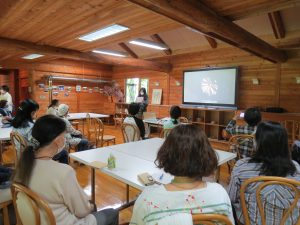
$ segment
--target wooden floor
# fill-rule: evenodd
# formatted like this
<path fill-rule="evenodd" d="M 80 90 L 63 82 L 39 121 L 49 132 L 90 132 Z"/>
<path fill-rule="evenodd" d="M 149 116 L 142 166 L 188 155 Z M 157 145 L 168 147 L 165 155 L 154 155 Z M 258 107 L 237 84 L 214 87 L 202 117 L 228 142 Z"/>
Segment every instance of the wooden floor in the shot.
<path fill-rule="evenodd" d="M 98 171 L 96 171 L 96 201 L 98 209 L 110 207 L 116 208 L 126 201 L 126 186 L 125 184 Z M 77 178 L 80 184 L 86 193 L 90 195 L 91 191 L 90 180 L 91 182 L 90 170 L 87 166 L 81 165 L 71 162 L 71 166 L 75 169 L 77 174 Z M 123 143 L 123 140 L 121 132 L 120 127 L 115 127 L 111 125 L 105 125 L 105 134 L 113 135 L 116 136 L 116 143 L 118 144 Z M 120 212 L 120 223 L 128 222 L 130 220 L 132 211 L 132 207 L 127 209 Z M 12 160 L 14 154 L 10 146 L 3 154 L 4 161 L 8 162 Z M 221 166 L 221 183 L 226 183 L 229 175 L 226 166 Z M 136 189 L 130 187 L 130 198 L 136 198 L 140 192 Z"/>

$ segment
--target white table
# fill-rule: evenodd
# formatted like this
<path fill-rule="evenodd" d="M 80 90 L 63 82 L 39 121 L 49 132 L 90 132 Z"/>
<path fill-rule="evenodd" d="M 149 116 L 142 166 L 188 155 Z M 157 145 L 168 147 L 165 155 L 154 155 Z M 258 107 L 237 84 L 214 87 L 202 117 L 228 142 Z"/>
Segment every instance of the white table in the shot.
<path fill-rule="evenodd" d="M 104 168 L 100 169 L 100 171 L 121 181 L 140 190 L 142 190 L 146 187 L 138 180 L 137 175 L 142 173 L 147 172 L 155 177 L 160 177 L 156 175 L 164 174 L 164 179 L 162 183 L 168 183 L 172 180 L 172 176 L 163 172 L 163 170 L 158 169 L 154 163 L 156 156 L 158 150 L 163 143 L 164 139 L 158 138 L 154 138 L 146 140 L 115 145 L 91 150 L 74 153 L 70 153 L 70 157 L 76 160 L 89 166 L 89 164 L 95 161 L 105 162 L 106 163 L 110 153 L 112 153 L 116 158 L 116 168 L 111 170 Z M 230 160 L 236 158 L 236 154 L 218 150 L 216 150 L 218 157 L 218 165 L 224 164 Z M 95 201 L 95 168 L 92 168 L 92 200 Z"/>
<path fill-rule="evenodd" d="M 0 165 L 3 161 L 2 157 L 3 149 L 3 141 L 11 140 L 10 139 L 10 134 L 12 130 L 12 127 L 6 128 L 1 128 L 2 124 L 0 124 Z"/>
<path fill-rule="evenodd" d="M 69 113 L 67 118 L 69 119 L 67 120 L 77 120 L 86 119 L 86 117 L 87 113 Z M 93 113 L 89 113 L 91 119 L 92 118 L 108 118 L 109 116 L 110 115 L 101 114 Z"/>

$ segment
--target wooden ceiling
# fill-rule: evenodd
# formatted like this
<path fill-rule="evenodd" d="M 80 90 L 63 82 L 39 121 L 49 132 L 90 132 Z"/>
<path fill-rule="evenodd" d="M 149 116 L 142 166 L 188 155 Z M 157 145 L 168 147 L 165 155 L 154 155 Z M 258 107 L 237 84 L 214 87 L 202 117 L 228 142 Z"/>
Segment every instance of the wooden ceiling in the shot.
<path fill-rule="evenodd" d="M 84 53 L 87 58 L 99 57 L 99 62 L 111 64 L 120 64 L 143 67 L 147 64 L 148 68 L 153 66 L 141 59 L 178 54 L 210 48 L 219 48 L 225 42 L 207 38 L 201 34 L 186 28 L 186 25 L 171 18 L 157 13 L 127 0 L 59 0 L 0 0 L 0 38 L 24 41 L 25 45 L 29 44 L 44 45 L 48 47 L 55 47 L 52 51 L 61 51 L 61 49 L 72 50 L 77 54 Z M 277 46 L 292 43 L 294 47 L 299 45 L 300 31 L 299 17 L 300 5 L 300 0 L 228 0 L 224 1 L 216 0 L 202 0 L 201 2 L 226 20 L 232 21 L 270 44 Z M 92 42 L 85 42 L 77 39 L 79 36 L 115 23 L 125 25 L 131 30 Z M 37 53 L 28 48 L 8 46 L 0 42 L 0 63 L 4 65 L 6 61 L 26 61 L 19 57 L 29 53 Z M 133 53 L 130 60 L 117 61 L 111 58 L 104 58 L 90 54 L 91 50 L 98 48 L 105 48 L 125 51 L 124 44 L 131 49 Z M 172 49 L 169 53 L 130 45 L 128 41 L 135 38 L 141 38 L 158 41 L 163 41 Z M 281 14 L 286 34 L 284 38 L 275 39 L 267 14 L 277 11 Z M 46 56 L 32 61 L 45 61 L 68 56 L 43 52 Z M 169 71 L 168 65 L 156 65 L 156 70 Z M 254 33 L 261 30 L 261 25 L 268 26 L 268 32 Z M 193 0 L 186 0 L 185 2 L 193 2 Z M 139 2 L 152 2 L 147 0 Z M 255 21 L 255 27 L 251 21 Z M 256 21 L 262 20 L 261 24 Z M 134 54 L 139 58 L 135 59 Z"/>

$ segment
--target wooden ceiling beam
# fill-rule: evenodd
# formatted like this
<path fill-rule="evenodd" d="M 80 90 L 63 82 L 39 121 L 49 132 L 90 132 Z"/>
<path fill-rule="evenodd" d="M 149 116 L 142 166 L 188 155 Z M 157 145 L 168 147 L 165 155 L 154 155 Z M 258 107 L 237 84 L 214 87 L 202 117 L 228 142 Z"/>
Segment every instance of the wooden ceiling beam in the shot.
<path fill-rule="evenodd" d="M 113 65 L 122 65 L 151 70 L 169 73 L 172 68 L 171 64 L 156 62 L 148 60 L 128 58 L 116 57 L 110 56 L 106 56 L 99 54 L 88 52 L 82 52 L 75 50 L 67 49 L 44 45 L 38 45 L 33 43 L 17 40 L 0 37 L 0 48 L 17 50 L 18 52 L 35 53 L 64 58 L 87 61 L 98 63 L 103 63 Z"/>
<path fill-rule="evenodd" d="M 172 55 L 172 50 L 171 50 L 166 42 L 157 34 L 153 34 L 152 36 L 151 34 L 151 38 L 155 41 L 163 44 L 169 47 L 168 48 L 169 49 L 163 50 L 166 55 Z"/>
<path fill-rule="evenodd" d="M 196 0 L 175 1 L 163 0 L 127 0 L 164 16 L 201 32 L 211 37 L 216 38 L 251 53 L 274 63 L 283 62 L 287 61 L 287 54 L 283 51 L 275 48 L 237 25 L 229 20 L 219 15 L 207 7 L 200 1 Z"/>
<path fill-rule="evenodd" d="M 205 35 L 204 36 L 212 48 L 217 48 L 217 43 L 215 39 Z"/>
<path fill-rule="evenodd" d="M 300 47 L 300 38 L 296 38 L 285 42 L 277 44 L 277 47 L 281 49 L 288 49 L 286 50 L 295 49 L 299 49 Z"/>
<path fill-rule="evenodd" d="M 119 46 L 122 48 L 129 54 L 134 58 L 138 58 L 138 55 L 130 48 L 123 42 L 119 43 Z"/>
<path fill-rule="evenodd" d="M 281 39 L 285 37 L 285 30 L 281 16 L 280 12 L 279 11 L 275 11 L 275 12 L 268 13 L 269 20 L 271 24 L 272 28 L 274 34 L 276 39 Z"/>

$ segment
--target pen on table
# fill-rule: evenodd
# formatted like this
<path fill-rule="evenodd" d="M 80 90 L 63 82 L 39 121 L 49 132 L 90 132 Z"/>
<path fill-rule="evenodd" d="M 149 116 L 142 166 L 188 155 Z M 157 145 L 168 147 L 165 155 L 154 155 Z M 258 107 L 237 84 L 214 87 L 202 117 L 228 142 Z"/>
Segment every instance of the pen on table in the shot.
<path fill-rule="evenodd" d="M 163 178 L 164 174 L 161 174 L 161 176 L 159 178 L 160 182 Z"/>

